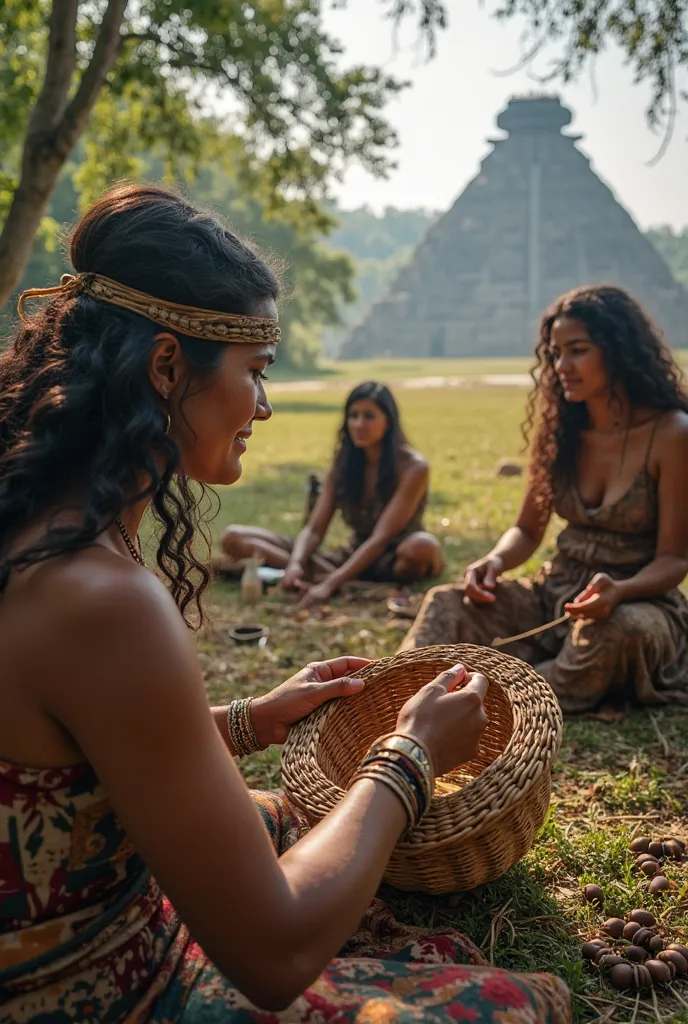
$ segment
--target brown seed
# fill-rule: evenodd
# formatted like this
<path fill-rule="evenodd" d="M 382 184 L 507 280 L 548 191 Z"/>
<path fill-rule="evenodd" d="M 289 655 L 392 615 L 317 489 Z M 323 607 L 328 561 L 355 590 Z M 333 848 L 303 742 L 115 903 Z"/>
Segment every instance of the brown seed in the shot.
<path fill-rule="evenodd" d="M 642 927 L 633 935 L 633 943 L 638 946 L 647 947 L 650 939 L 654 937 L 656 933 L 653 929 L 646 927 Z"/>
<path fill-rule="evenodd" d="M 583 890 L 584 897 L 587 902 L 602 907 L 604 900 L 604 895 L 602 890 L 598 885 L 592 884 L 587 884 Z"/>
<path fill-rule="evenodd" d="M 676 952 L 682 957 L 686 964 L 686 970 L 683 972 L 679 969 L 679 965 L 677 963 L 677 973 L 683 973 L 688 973 L 688 947 L 677 943 L 669 943 L 667 947 L 668 951 Z"/>
<path fill-rule="evenodd" d="M 663 984 L 669 983 L 672 979 L 672 974 L 670 966 L 663 962 L 656 960 L 648 960 L 644 965 L 651 975 L 653 982 Z"/>
<path fill-rule="evenodd" d="M 607 949 L 606 944 L 603 940 L 595 939 L 584 944 L 582 948 L 582 957 L 592 961 L 600 949 Z"/>
<path fill-rule="evenodd" d="M 651 952 L 656 953 L 663 950 L 665 947 L 665 943 L 663 938 L 655 933 L 646 945 Z"/>
<path fill-rule="evenodd" d="M 611 918 L 606 921 L 602 927 L 602 932 L 614 939 L 618 939 L 622 937 L 625 926 L 625 922 L 619 918 Z"/>
<path fill-rule="evenodd" d="M 643 909 L 637 909 L 632 911 L 629 917 L 629 922 L 635 922 L 642 926 L 649 927 L 654 927 L 656 924 L 656 920 L 652 913 Z"/>
<path fill-rule="evenodd" d="M 625 963 L 613 967 L 610 976 L 610 980 L 613 986 L 619 990 L 625 990 L 633 987 L 634 977 L 633 968 L 631 964 Z"/>
<path fill-rule="evenodd" d="M 613 951 L 610 947 L 606 946 L 598 948 L 594 955 L 592 956 L 591 961 L 596 964 L 599 964 L 601 957 L 607 954 L 611 954 Z"/>
<path fill-rule="evenodd" d="M 657 958 L 665 962 L 670 962 L 675 966 L 677 976 L 684 976 L 688 971 L 688 961 L 679 950 L 670 947 L 657 954 Z"/>
<path fill-rule="evenodd" d="M 656 957 L 657 960 L 665 964 L 669 967 L 672 974 L 672 979 L 679 971 L 677 965 L 671 957 L 680 957 L 680 954 L 665 950 L 659 952 Z"/>
<path fill-rule="evenodd" d="M 648 853 L 643 853 L 636 857 L 635 864 L 636 866 L 640 866 L 642 864 L 647 861 L 653 861 L 658 863 L 658 859 L 650 854 Z"/>
<path fill-rule="evenodd" d="M 635 963 L 642 963 L 647 959 L 649 955 L 647 951 L 641 947 L 636 945 L 631 945 L 623 950 L 626 959 Z"/>
<path fill-rule="evenodd" d="M 651 973 L 647 969 L 645 965 L 634 965 L 634 985 L 637 990 L 653 987 L 653 981 Z"/>
<path fill-rule="evenodd" d="M 626 962 L 621 957 L 613 953 L 603 953 L 599 958 L 597 962 L 600 967 L 606 970 L 620 964 L 624 964 Z"/>
<path fill-rule="evenodd" d="M 650 844 L 652 841 L 650 837 L 638 837 L 632 841 L 630 845 L 630 850 L 635 853 L 648 853 Z"/>
<path fill-rule="evenodd" d="M 652 878 L 659 870 L 659 863 L 655 859 L 647 858 L 639 866 L 639 870 L 648 877 Z"/>
<path fill-rule="evenodd" d="M 624 939 L 629 940 L 629 941 L 633 939 L 635 934 L 640 930 L 642 926 L 638 922 L 630 921 L 625 926 L 622 934 Z"/>
<path fill-rule="evenodd" d="M 648 851 L 652 856 L 659 858 L 663 856 L 664 852 L 663 847 L 663 843 L 659 841 L 654 841 L 649 844 Z"/>
<path fill-rule="evenodd" d="M 684 850 L 681 843 L 674 839 L 669 839 L 663 843 L 665 856 L 670 857 L 675 860 L 679 861 L 683 858 Z"/>
<path fill-rule="evenodd" d="M 667 878 L 662 875 L 656 875 L 650 883 L 649 890 L 653 895 L 659 894 L 670 889 L 670 884 Z"/>

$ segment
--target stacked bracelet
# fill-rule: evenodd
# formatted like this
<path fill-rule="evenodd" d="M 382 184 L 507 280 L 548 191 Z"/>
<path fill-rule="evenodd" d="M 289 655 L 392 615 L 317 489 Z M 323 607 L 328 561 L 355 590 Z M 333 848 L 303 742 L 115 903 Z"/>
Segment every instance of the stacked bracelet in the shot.
<path fill-rule="evenodd" d="M 229 736 L 233 746 L 238 756 L 246 756 L 262 749 L 256 735 L 251 715 L 251 706 L 253 698 L 233 700 L 227 707 L 227 721 Z"/>
<path fill-rule="evenodd" d="M 362 778 L 371 778 L 383 783 L 393 790 L 406 809 L 410 828 L 417 826 L 430 804 L 434 789 L 434 776 L 428 750 L 414 737 L 396 733 L 382 737 L 371 746 L 352 779 L 350 785 Z"/>

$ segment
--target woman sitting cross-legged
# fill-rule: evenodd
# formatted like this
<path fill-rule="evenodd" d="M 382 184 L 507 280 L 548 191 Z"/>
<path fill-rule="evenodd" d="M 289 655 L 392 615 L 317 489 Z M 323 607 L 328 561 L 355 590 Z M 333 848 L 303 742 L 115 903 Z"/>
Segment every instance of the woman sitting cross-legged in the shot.
<path fill-rule="evenodd" d="M 443 566 L 442 548 L 437 539 L 424 530 L 422 521 L 428 493 L 429 470 L 425 459 L 408 444 L 401 426 L 397 405 L 389 389 L 381 383 L 368 382 L 358 385 L 347 398 L 334 461 L 321 494 L 306 525 L 294 541 L 285 536 L 249 526 L 230 526 L 221 537 L 223 553 L 215 562 L 215 568 L 221 571 L 254 554 L 271 567 L 286 568 L 282 589 L 301 592 L 303 606 L 327 600 L 347 582 L 354 579 L 411 582 L 438 576 Z M 352 532 L 350 544 L 338 551 L 323 553 L 318 551 L 337 509 Z"/>
<path fill-rule="evenodd" d="M 85 213 L 70 242 L 76 277 L 40 294 L 48 303 L 27 315 L 0 359 L 0 1020 L 12 1024 L 262 1024 L 357 1021 L 570 1024 L 570 999 L 564 982 L 548 975 L 520 975 L 491 968 L 471 941 L 455 932 L 403 927 L 373 899 L 393 849 L 407 827 L 420 820 L 432 794 L 433 777 L 475 756 L 486 721 L 483 703 L 487 680 L 457 665 L 417 692 L 399 712 L 396 735 L 372 747 L 338 806 L 312 831 L 279 793 L 249 793 L 234 758 L 285 740 L 291 725 L 334 696 L 356 700 L 363 659 L 343 657 L 310 666 L 267 695 L 210 709 L 192 636 L 186 625 L 211 574 L 195 553 L 194 530 L 203 504 L 193 483 L 232 484 L 239 478 L 246 434 L 272 414 L 262 381 L 278 342 L 275 278 L 267 266 L 226 228 L 173 194 L 153 188 L 122 185 Z M 141 517 L 149 505 L 162 525 L 153 573 L 146 568 L 136 538 Z"/>
<path fill-rule="evenodd" d="M 467 568 L 463 585 L 440 587 L 430 591 L 401 649 L 444 643 L 468 642 L 489 645 L 493 639 L 528 631 L 566 614 L 566 622 L 505 649 L 531 663 L 551 683 L 565 712 L 589 711 L 606 698 L 624 696 L 650 705 L 688 699 L 688 602 L 678 588 L 688 571 L 688 405 L 677 367 L 654 325 L 629 295 L 615 287 L 582 288 L 560 298 L 543 318 L 537 352 L 539 377 L 529 412 L 538 416 L 531 454 L 530 481 L 517 522 L 486 556 Z M 500 581 L 500 575 L 528 561 L 538 549 L 553 510 L 567 523 L 558 537 L 556 557 L 531 580 Z"/>

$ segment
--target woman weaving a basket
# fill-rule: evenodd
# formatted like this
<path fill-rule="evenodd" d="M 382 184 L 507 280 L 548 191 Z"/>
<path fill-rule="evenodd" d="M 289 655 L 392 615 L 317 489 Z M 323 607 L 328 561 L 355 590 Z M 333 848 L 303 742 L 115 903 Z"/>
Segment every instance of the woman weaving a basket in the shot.
<path fill-rule="evenodd" d="M 548 975 L 516 975 L 490 968 L 470 941 L 455 933 L 399 926 L 372 898 L 402 832 L 424 816 L 436 774 L 474 757 L 484 727 L 485 678 L 457 666 L 417 692 L 398 714 L 398 736 L 373 745 L 337 807 L 310 831 L 278 794 L 248 793 L 233 757 L 285 740 L 291 725 L 334 696 L 354 698 L 365 661 L 349 657 L 311 666 L 265 697 L 209 709 L 193 642 L 185 625 L 209 577 L 191 544 L 200 503 L 189 482 L 236 482 L 252 424 L 271 416 L 262 381 L 278 340 L 275 278 L 263 262 L 226 229 L 167 191 L 124 185 L 102 198 L 83 218 L 70 241 L 76 277 L 24 296 L 21 324 L 0 363 L 0 658 L 0 1023 L 99 1024 L 158 1022 L 390 1021 L 569 1022 L 567 987 Z M 170 590 L 145 566 L 135 536 L 149 504 L 163 525 L 156 563 Z M 27 310 L 27 299 L 48 299 L 42 309 Z"/>
<path fill-rule="evenodd" d="M 530 483 L 515 526 L 505 533 L 489 554 L 468 567 L 462 586 L 443 586 L 430 590 L 401 649 L 460 642 L 488 645 L 496 638 L 517 637 L 506 650 L 530 663 L 552 685 L 564 712 L 591 711 L 606 698 L 630 698 L 646 705 L 688 700 L 688 602 L 678 588 L 688 571 L 688 400 L 680 381 L 680 373 L 658 330 L 630 296 L 613 286 L 579 289 L 560 298 L 543 317 L 537 351 L 537 385 L 531 399 L 529 425 L 538 413 L 530 465 Z M 538 550 L 553 511 L 567 523 L 557 538 L 557 555 L 533 579 L 501 581 L 500 575 L 527 562 Z"/>

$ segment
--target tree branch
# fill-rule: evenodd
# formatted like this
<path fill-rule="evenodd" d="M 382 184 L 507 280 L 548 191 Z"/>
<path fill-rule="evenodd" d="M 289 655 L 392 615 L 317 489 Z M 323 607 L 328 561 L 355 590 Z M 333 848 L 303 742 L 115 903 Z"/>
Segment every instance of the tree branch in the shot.
<path fill-rule="evenodd" d="M 30 118 L 27 135 L 42 133 L 53 128 L 62 115 L 67 103 L 72 80 L 76 64 L 76 22 L 78 10 L 78 0 L 55 0 L 51 12 L 49 22 L 49 37 L 45 79 Z"/>
<path fill-rule="evenodd" d="M 57 132 L 56 144 L 61 148 L 67 147 L 66 156 L 70 153 L 84 129 L 97 97 L 117 59 L 121 40 L 120 31 L 128 0 L 109 0 L 101 24 L 92 56 L 82 78 L 76 93 L 65 111 Z M 54 0 L 55 5 L 63 0 Z"/>
<path fill-rule="evenodd" d="M 31 117 L 22 156 L 21 177 L 0 236 L 0 305 L 8 298 L 19 283 L 29 258 L 35 236 L 63 166 L 77 142 L 109 72 L 117 59 L 120 42 L 120 30 L 128 0 L 110 0 L 104 14 L 91 58 L 75 94 L 70 102 L 66 103 L 76 66 L 76 20 L 78 0 L 53 0 L 50 22 L 50 39 L 45 81 Z M 67 16 L 70 12 L 74 19 L 70 22 Z"/>

